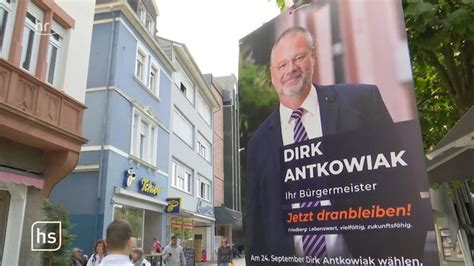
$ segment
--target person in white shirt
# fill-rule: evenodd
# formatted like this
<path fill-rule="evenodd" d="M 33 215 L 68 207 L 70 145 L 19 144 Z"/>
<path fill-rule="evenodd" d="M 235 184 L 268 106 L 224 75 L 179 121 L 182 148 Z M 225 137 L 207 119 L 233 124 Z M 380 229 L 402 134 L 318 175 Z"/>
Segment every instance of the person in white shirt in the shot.
<path fill-rule="evenodd" d="M 115 220 L 107 227 L 106 234 L 106 242 L 108 249 L 108 254 L 102 261 L 99 265 L 102 266 L 134 266 L 131 262 L 129 257 L 132 245 L 132 232 L 131 225 L 125 220 Z"/>
<path fill-rule="evenodd" d="M 106 256 L 107 252 L 106 244 L 104 240 L 100 239 L 101 240 L 97 240 L 96 245 L 95 243 L 94 253 L 92 254 L 87 262 L 87 266 L 99 266 L 103 258 Z"/>

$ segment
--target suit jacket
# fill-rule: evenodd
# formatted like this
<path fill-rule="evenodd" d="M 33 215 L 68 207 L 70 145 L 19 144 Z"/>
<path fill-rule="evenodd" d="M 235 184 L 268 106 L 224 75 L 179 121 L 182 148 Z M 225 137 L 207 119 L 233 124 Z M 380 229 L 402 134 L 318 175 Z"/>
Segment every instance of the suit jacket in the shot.
<path fill-rule="evenodd" d="M 293 236 L 286 232 L 285 222 L 282 218 L 281 199 L 282 189 L 280 179 L 280 149 L 283 145 L 281 130 L 279 109 L 270 114 L 267 118 L 254 133 L 247 147 L 247 194 L 247 214 L 245 224 L 246 237 L 248 254 L 262 254 L 295 255 Z M 392 120 L 375 85 L 357 84 L 339 84 L 341 85 L 319 86 L 315 85 L 317 91 L 323 136 L 365 128 L 370 128 L 382 125 L 392 124 Z M 248 262 L 251 266 L 259 263 Z"/>

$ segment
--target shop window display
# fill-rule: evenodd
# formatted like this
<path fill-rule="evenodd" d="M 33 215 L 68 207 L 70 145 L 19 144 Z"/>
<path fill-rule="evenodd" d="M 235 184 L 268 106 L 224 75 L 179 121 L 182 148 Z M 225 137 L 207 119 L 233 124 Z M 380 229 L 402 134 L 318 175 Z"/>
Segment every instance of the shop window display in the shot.
<path fill-rule="evenodd" d="M 114 219 L 122 219 L 126 220 L 131 224 L 132 230 L 132 238 L 134 242 L 134 246 L 143 248 L 143 236 L 144 214 L 144 210 L 140 209 L 133 208 L 125 206 L 116 205 L 114 211 Z"/>

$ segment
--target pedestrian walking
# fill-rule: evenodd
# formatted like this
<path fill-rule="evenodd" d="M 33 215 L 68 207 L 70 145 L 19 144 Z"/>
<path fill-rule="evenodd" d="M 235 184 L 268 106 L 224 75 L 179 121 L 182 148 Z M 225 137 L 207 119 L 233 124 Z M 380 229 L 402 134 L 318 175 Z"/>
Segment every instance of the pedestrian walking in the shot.
<path fill-rule="evenodd" d="M 186 265 L 186 261 L 183 249 L 177 242 L 177 237 L 173 235 L 170 239 L 170 243 L 164 248 L 163 253 L 164 253 L 163 258 L 165 261 L 167 266 L 182 266 Z"/>
<path fill-rule="evenodd" d="M 232 249 L 228 243 L 229 242 L 225 239 L 222 239 L 221 241 L 221 245 L 218 249 L 218 265 L 221 266 L 229 266 L 229 265 L 232 261 L 233 257 L 232 253 Z"/>
<path fill-rule="evenodd" d="M 99 266 L 102 261 L 102 259 L 106 256 L 107 252 L 107 249 L 106 244 L 104 240 L 101 239 L 96 241 L 94 249 L 94 253 L 92 254 L 87 262 L 87 266 Z"/>

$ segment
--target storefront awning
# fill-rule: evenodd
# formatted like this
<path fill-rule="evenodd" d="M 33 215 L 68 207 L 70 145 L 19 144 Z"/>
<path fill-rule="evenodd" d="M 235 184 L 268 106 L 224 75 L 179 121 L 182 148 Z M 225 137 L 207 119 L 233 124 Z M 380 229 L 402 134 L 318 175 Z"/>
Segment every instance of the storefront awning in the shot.
<path fill-rule="evenodd" d="M 115 187 L 114 192 L 112 199 L 114 203 L 127 206 L 158 212 L 164 212 L 164 209 L 168 203 L 153 197 L 136 192 L 130 191 L 126 189 L 118 187 Z"/>
<path fill-rule="evenodd" d="M 471 107 L 469 111 L 464 115 L 448 133 L 434 148 L 427 156 L 427 169 L 430 182 L 437 181 L 442 181 L 459 180 L 473 178 L 474 174 L 472 170 L 472 166 L 474 162 L 474 107 Z"/>
<path fill-rule="evenodd" d="M 219 207 L 215 207 L 214 209 L 216 220 L 216 225 L 221 226 L 219 225 L 223 225 L 242 226 L 242 213 L 228 208 L 223 206 Z"/>
<path fill-rule="evenodd" d="M 198 214 L 194 212 L 188 210 L 184 210 L 184 208 L 182 212 L 180 212 L 179 216 L 187 217 L 200 222 L 212 224 L 215 220 L 215 218 L 205 215 Z"/>
<path fill-rule="evenodd" d="M 22 185 L 31 186 L 32 186 L 38 189 L 42 189 L 44 185 L 44 179 L 32 176 L 28 176 L 25 172 L 25 174 L 20 173 L 16 173 L 12 171 L 3 171 L 0 167 L 0 180 L 3 181 L 10 182 Z"/>

